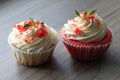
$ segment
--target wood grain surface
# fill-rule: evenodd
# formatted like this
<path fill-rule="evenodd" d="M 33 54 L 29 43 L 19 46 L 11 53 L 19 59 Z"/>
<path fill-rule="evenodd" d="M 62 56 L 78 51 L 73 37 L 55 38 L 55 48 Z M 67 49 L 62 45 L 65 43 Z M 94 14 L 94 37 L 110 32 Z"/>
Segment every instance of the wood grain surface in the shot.
<path fill-rule="evenodd" d="M 0 80 L 120 80 L 120 28 L 120 0 L 0 0 Z M 35 67 L 29 67 L 19 64 L 13 56 L 7 41 L 8 36 L 11 31 L 14 24 L 19 22 L 30 18 L 31 17 L 35 19 L 39 19 L 42 20 L 55 29 L 59 32 L 64 23 L 66 23 L 68 19 L 71 19 L 75 17 L 74 13 L 74 9 L 76 9 L 80 11 L 85 11 L 93 9 L 97 9 L 97 13 L 105 20 L 108 26 L 112 29 L 113 35 L 113 41 L 110 47 L 106 53 L 101 59 L 91 62 L 82 62 L 74 60 L 68 53 L 64 46 L 63 45 L 62 41 L 60 40 L 56 48 L 52 59 L 48 63 L 41 66 Z"/>

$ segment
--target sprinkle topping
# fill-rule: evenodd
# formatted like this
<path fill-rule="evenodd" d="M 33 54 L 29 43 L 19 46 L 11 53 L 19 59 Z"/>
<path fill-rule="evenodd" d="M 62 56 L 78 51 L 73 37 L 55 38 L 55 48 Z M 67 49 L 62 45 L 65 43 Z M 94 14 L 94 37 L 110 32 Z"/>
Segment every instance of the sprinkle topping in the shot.
<path fill-rule="evenodd" d="M 45 36 L 46 34 L 47 36 L 47 31 L 45 30 L 45 26 L 41 26 L 40 30 L 37 32 L 37 36 L 40 38 Z"/>
<path fill-rule="evenodd" d="M 77 34 L 83 34 L 83 31 L 76 27 L 75 29 L 74 27 L 74 33 Z"/>
<path fill-rule="evenodd" d="M 97 11 L 95 10 L 94 10 L 86 12 L 79 12 L 76 10 L 75 9 L 75 13 L 77 17 L 73 18 L 75 19 L 69 20 L 68 21 L 68 22 L 64 24 L 64 28 L 62 29 L 65 36 L 67 38 L 71 40 L 76 40 L 84 42 L 88 42 L 97 41 L 101 40 L 105 35 L 106 33 L 107 27 L 103 19 L 95 13 Z"/>
<path fill-rule="evenodd" d="M 93 21 L 96 15 L 95 12 L 96 12 L 96 8 L 95 10 L 92 10 L 88 12 L 81 12 L 79 13 L 76 9 L 75 12 L 76 16 L 80 17 L 84 20 L 92 19 L 92 21 Z"/>
<path fill-rule="evenodd" d="M 25 21 L 15 25 L 15 27 L 19 32 L 17 35 L 16 33 L 17 37 L 18 37 L 26 35 L 25 39 L 24 37 L 24 42 L 27 43 L 33 41 L 37 38 L 41 38 L 47 35 L 48 34 L 47 31 L 46 27 L 44 23 L 44 22 L 37 20 L 33 20 L 33 18 L 30 18 L 30 20 L 27 20 Z"/>

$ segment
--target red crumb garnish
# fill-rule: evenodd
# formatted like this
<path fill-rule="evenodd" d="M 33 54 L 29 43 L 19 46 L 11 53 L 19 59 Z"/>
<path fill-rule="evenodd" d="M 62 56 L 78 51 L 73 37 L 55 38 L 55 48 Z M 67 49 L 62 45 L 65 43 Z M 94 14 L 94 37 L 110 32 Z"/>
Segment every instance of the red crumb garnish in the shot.
<path fill-rule="evenodd" d="M 89 18 L 93 20 L 92 21 L 93 23 L 96 15 L 96 14 L 94 14 Z"/>
<path fill-rule="evenodd" d="M 30 20 L 28 20 L 24 21 L 24 25 L 22 24 L 17 24 L 13 26 L 19 31 L 19 35 L 18 36 L 22 35 L 23 33 L 24 32 L 29 29 L 30 30 L 32 30 L 34 28 L 38 28 L 39 29 L 36 34 L 38 38 L 39 37 L 40 38 L 45 36 L 46 34 L 47 36 L 46 26 L 45 28 L 44 22 L 37 20 L 33 20 L 31 17 Z M 36 39 L 32 37 L 30 38 L 24 39 L 24 43 L 25 41 L 26 43 L 30 41 L 34 41 Z M 26 31 L 26 33 L 27 33 L 27 32 Z"/>
<path fill-rule="evenodd" d="M 43 31 L 39 30 L 37 33 L 37 36 L 40 38 L 44 37 L 45 35 Z"/>
<path fill-rule="evenodd" d="M 33 27 L 38 28 L 38 26 L 36 25 Z"/>
<path fill-rule="evenodd" d="M 84 15 L 85 12 L 80 12 L 81 15 Z"/>
<path fill-rule="evenodd" d="M 41 22 L 39 20 L 35 20 L 34 23 L 37 24 Z"/>
<path fill-rule="evenodd" d="M 23 25 L 18 24 L 17 26 L 16 26 L 19 31 L 22 32 L 26 31 L 28 28 L 24 28 Z"/>
<path fill-rule="evenodd" d="M 74 33 L 77 34 L 83 34 L 83 31 L 78 28 L 74 28 Z"/>
<path fill-rule="evenodd" d="M 28 39 L 24 39 L 24 42 L 28 43 L 30 41 Z"/>
<path fill-rule="evenodd" d="M 90 18 L 83 18 L 83 20 L 87 20 L 86 21 Z"/>
<path fill-rule="evenodd" d="M 32 25 L 32 21 L 30 20 L 28 20 L 23 23 L 27 24 Z"/>
<path fill-rule="evenodd" d="M 45 30 L 45 26 L 41 26 L 39 31 L 37 32 L 37 36 L 40 38 L 45 37 L 43 36 L 47 35 L 47 31 Z"/>
<path fill-rule="evenodd" d="M 41 30 L 45 31 L 45 27 L 46 28 L 43 24 L 40 28 Z"/>
<path fill-rule="evenodd" d="M 88 12 L 81 12 L 79 13 L 76 9 L 75 11 L 75 15 L 76 13 L 77 17 L 81 17 L 83 20 L 87 20 L 92 19 L 92 23 L 94 21 L 96 14 L 95 15 L 96 10 L 97 9 L 93 10 L 92 10 Z"/>
<path fill-rule="evenodd" d="M 24 42 L 29 43 L 27 42 L 33 41 L 36 39 L 33 37 L 29 37 L 31 38 L 24 39 Z"/>

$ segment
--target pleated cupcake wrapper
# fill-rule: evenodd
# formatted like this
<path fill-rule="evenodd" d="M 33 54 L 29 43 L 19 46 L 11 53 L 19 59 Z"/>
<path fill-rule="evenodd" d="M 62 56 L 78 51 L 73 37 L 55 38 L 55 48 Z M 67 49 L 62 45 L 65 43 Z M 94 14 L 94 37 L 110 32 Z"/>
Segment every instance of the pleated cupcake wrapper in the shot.
<path fill-rule="evenodd" d="M 14 55 L 18 61 L 22 64 L 29 66 L 36 66 L 44 63 L 48 61 L 50 59 L 48 58 L 52 58 L 50 57 L 54 54 L 53 53 L 55 46 L 54 46 L 48 50 L 40 52 L 34 52 L 36 53 L 32 52 L 25 52 L 18 49 L 12 46 L 13 47 L 11 47 Z"/>
<path fill-rule="evenodd" d="M 82 46 L 77 46 L 73 44 L 71 44 L 66 41 L 62 39 L 63 42 L 65 46 L 73 58 L 81 60 L 86 60 L 87 61 L 97 59 L 103 55 L 107 50 L 111 43 L 112 42 L 109 42 L 103 45 L 95 46 L 88 46 L 80 45 Z"/>
<path fill-rule="evenodd" d="M 57 43 L 52 46 L 50 46 L 52 47 L 46 50 L 37 52 L 38 51 L 32 52 L 24 51 L 18 48 L 16 48 L 12 43 L 11 45 L 10 38 L 9 36 L 8 41 L 8 42 L 12 50 L 13 55 L 15 56 L 19 63 L 20 62 L 22 64 L 29 66 L 35 66 L 45 63 L 49 60 L 49 57 L 50 59 L 53 54 L 55 48 L 57 44 Z"/>

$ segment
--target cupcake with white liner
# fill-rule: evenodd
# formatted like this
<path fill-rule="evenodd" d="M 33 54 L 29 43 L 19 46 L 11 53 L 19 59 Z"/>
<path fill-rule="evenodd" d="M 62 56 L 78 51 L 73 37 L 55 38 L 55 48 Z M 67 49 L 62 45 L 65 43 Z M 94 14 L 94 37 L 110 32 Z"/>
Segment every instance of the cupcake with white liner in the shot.
<path fill-rule="evenodd" d="M 106 52 L 111 43 L 112 39 L 112 35 L 111 31 L 107 26 L 103 19 L 95 13 L 96 11 L 97 10 L 93 10 L 88 12 L 81 12 L 79 13 L 76 9 L 75 12 L 77 16 L 78 17 L 76 17 L 72 20 L 68 20 L 68 23 L 64 24 L 64 27 L 62 29 L 60 35 L 61 33 L 62 40 L 65 46 L 73 58 L 74 57 L 75 59 L 84 60 L 86 61 L 98 59 L 100 57 Z"/>
<path fill-rule="evenodd" d="M 46 62 L 50 59 L 53 54 L 53 53 L 58 41 L 58 33 L 54 29 L 50 27 L 46 24 L 43 22 L 39 20 L 33 20 L 31 17 L 30 20 L 23 21 L 17 24 L 15 24 L 15 25 L 12 32 L 10 34 L 8 38 L 9 46 L 10 44 L 13 53 L 17 60 L 21 63 L 28 66 L 36 66 L 42 64 Z"/>

